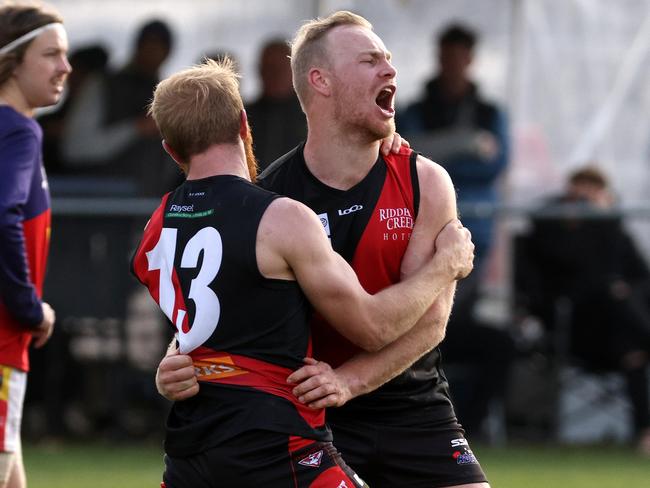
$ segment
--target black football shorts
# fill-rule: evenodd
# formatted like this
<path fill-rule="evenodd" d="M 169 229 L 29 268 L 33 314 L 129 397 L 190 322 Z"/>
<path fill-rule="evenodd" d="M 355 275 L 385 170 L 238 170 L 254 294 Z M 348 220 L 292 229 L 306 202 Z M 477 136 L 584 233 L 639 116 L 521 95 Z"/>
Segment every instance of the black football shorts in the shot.
<path fill-rule="evenodd" d="M 272 487 L 303 488 L 367 488 L 366 484 L 346 465 L 332 443 L 293 438 L 287 435 L 268 431 L 256 430 L 243 433 L 219 446 L 211 448 L 189 457 L 173 457 L 166 454 L 162 488 L 249 488 Z M 296 445 L 301 447 L 293 450 Z"/>
<path fill-rule="evenodd" d="M 362 422 L 328 422 L 333 432 L 335 445 L 348 465 L 372 488 L 431 488 L 483 482 L 488 482 L 478 461 L 465 438 L 463 428 L 454 420 L 434 426 L 416 426 L 402 427 L 383 425 L 379 426 Z"/>

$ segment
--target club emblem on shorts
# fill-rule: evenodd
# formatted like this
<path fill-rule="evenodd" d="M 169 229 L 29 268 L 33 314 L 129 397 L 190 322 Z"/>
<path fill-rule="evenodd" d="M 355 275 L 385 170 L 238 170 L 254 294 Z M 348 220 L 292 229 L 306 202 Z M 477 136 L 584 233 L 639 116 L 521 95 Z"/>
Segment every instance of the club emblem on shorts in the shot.
<path fill-rule="evenodd" d="M 304 466 L 316 468 L 320 466 L 323 454 L 322 449 L 320 451 L 310 454 L 304 458 L 297 463 Z"/>
<path fill-rule="evenodd" d="M 468 449 L 463 452 L 456 451 L 452 454 L 458 465 L 471 464 L 479 464 L 475 456 L 471 450 Z"/>

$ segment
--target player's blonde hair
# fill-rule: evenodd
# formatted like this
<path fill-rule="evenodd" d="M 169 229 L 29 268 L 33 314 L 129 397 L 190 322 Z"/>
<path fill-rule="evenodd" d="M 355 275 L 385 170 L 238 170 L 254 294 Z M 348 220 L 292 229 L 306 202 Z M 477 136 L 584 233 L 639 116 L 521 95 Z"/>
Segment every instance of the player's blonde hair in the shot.
<path fill-rule="evenodd" d="M 41 2 L 6 2 L 0 2 L 0 48 L 8 44 L 33 30 L 51 23 L 63 23 L 63 18 L 54 8 Z M 25 52 L 33 40 L 29 40 L 0 56 L 0 87 L 11 77 L 14 71 L 22 62 Z"/>
<path fill-rule="evenodd" d="M 234 68 L 234 62 L 228 56 L 218 62 L 208 58 L 202 63 L 174 74 L 159 83 L 155 89 L 153 99 L 149 107 L 149 113 L 155 121 L 164 139 L 180 158 L 182 163 L 187 163 L 191 156 L 201 153 L 214 144 L 236 144 L 240 133 L 241 115 L 244 106 L 239 90 L 239 77 Z"/>
<path fill-rule="evenodd" d="M 307 22 L 300 27 L 291 43 L 291 64 L 294 88 L 304 110 L 310 99 L 311 95 L 308 77 L 310 69 L 314 66 L 329 66 L 329 61 L 326 46 L 326 34 L 336 27 L 346 25 L 356 25 L 372 30 L 372 24 L 363 17 L 348 11 L 338 11 L 324 18 L 318 18 Z"/>

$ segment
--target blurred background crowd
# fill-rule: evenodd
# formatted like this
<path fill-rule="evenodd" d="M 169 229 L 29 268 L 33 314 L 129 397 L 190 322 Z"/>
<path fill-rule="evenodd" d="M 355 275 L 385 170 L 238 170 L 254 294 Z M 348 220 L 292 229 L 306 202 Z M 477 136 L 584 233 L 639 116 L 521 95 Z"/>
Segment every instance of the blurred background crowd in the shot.
<path fill-rule="evenodd" d="M 142 295 L 127 271 L 134 243 L 157 199 L 180 181 L 181 174 L 161 148 L 160 137 L 145 109 L 159 78 L 208 57 L 232 56 L 238 64 L 257 157 L 262 168 L 305 139 L 305 120 L 293 91 L 286 43 L 303 20 L 341 9 L 354 10 L 368 19 L 391 52 L 398 72 L 397 129 L 414 148 L 447 168 L 456 187 L 463 222 L 471 229 L 478 250 L 474 274 L 460 285 L 442 354 L 460 419 L 471 437 L 499 443 L 516 438 L 573 442 L 646 440 L 650 455 L 650 416 L 647 375 L 650 358 L 650 165 L 650 0 L 593 1 L 571 0 L 362 0 L 352 1 L 252 0 L 128 1 L 59 0 L 50 2 L 63 14 L 71 45 L 70 62 L 74 68 L 63 102 L 38 116 L 44 131 L 44 159 L 53 198 L 52 251 L 44 295 L 57 311 L 57 326 L 49 347 L 34 353 L 22 429 L 25 440 L 106 437 L 114 440 L 161 435 L 167 404 L 157 393 L 152 376 L 172 334 L 148 296 Z"/>

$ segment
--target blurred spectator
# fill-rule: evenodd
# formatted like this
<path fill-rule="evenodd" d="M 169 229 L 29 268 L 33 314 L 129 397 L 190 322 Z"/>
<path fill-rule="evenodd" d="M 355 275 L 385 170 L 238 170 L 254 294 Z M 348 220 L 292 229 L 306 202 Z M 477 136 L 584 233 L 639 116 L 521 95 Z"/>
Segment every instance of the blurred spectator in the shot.
<path fill-rule="evenodd" d="M 443 166 L 448 171 L 457 190 L 461 210 L 465 205 L 492 204 L 499 201 L 497 180 L 507 167 L 509 144 L 505 116 L 497 106 L 483 99 L 480 95 L 477 87 L 468 76 L 477 37 L 471 30 L 461 25 L 451 25 L 438 37 L 439 72 L 426 85 L 424 98 L 408 107 L 398 121 L 398 127 L 409 140 L 413 146 Z M 493 239 L 493 219 L 476 217 L 463 217 L 464 224 L 471 230 L 476 249 L 475 270 L 471 276 L 477 276 L 490 252 Z"/>
<path fill-rule="evenodd" d="M 438 38 L 438 73 L 426 84 L 424 97 L 407 108 L 399 117 L 397 126 L 414 148 L 443 166 L 448 171 L 457 190 L 462 222 L 471 231 L 476 253 L 474 272 L 459 284 L 445 340 L 441 346 L 448 364 L 461 363 L 465 366 L 475 366 L 470 374 L 463 374 L 464 381 L 455 378 L 451 382 L 460 421 L 473 437 L 478 437 L 491 400 L 504 394 L 508 369 L 512 359 L 513 345 L 510 337 L 503 329 L 485 326 L 475 315 L 475 306 L 479 298 L 481 280 L 493 243 L 493 216 L 474 216 L 471 209 L 483 204 L 496 204 L 499 200 L 497 181 L 507 167 L 509 146 L 505 116 L 498 107 L 482 98 L 475 83 L 468 77 L 477 37 L 473 31 L 462 25 L 449 25 Z"/>
<path fill-rule="evenodd" d="M 146 109 L 159 78 L 159 70 L 172 49 L 172 34 L 166 23 L 155 19 L 141 27 L 136 37 L 133 54 L 126 66 L 116 72 L 90 78 L 72 104 L 65 124 L 62 151 L 64 159 L 80 173 L 120 178 L 126 185 L 121 191 L 131 191 L 144 196 L 158 196 L 173 186 L 181 176 L 171 169 L 160 143 L 160 137 L 153 121 L 146 114 Z"/>
<path fill-rule="evenodd" d="M 64 174 L 69 172 L 69 168 L 60 152 L 61 140 L 63 136 L 64 121 L 69 111 L 72 102 L 80 91 L 84 83 L 90 75 L 104 73 L 108 60 L 108 53 L 102 45 L 90 45 L 78 49 L 70 54 L 69 61 L 73 70 L 69 76 L 65 98 L 56 110 L 38 118 L 39 123 L 43 130 L 43 156 L 46 169 L 50 175 Z"/>
<path fill-rule="evenodd" d="M 289 56 L 291 51 L 287 41 L 275 39 L 266 43 L 262 50 L 258 66 L 262 89 L 261 96 L 253 102 L 245 106 L 254 137 L 254 151 L 260 165 L 260 171 L 276 159 L 306 139 L 307 131 L 306 120 L 294 91 L 292 81 L 292 75 Z"/>
<path fill-rule="evenodd" d="M 534 219 L 530 240 L 531 252 L 537 267 L 544 270 L 546 287 L 536 293 L 538 297 L 551 295 L 567 297 L 571 305 L 570 333 L 568 339 L 568 355 L 582 361 L 586 367 L 598 370 L 619 370 L 625 375 L 629 397 L 633 410 L 635 432 L 638 437 L 640 449 L 650 456 L 650 414 L 648 402 L 648 367 L 650 360 L 650 270 L 631 237 L 624 228 L 622 220 L 615 208 L 615 200 L 605 175 L 596 167 L 588 166 L 571 173 L 565 192 L 550 199 Z M 547 325 L 552 323 L 551 310 L 540 309 L 539 313 Z M 560 211 L 567 217 L 556 218 Z"/>

